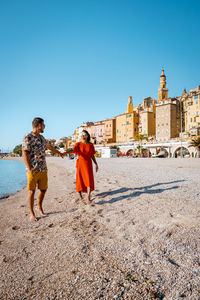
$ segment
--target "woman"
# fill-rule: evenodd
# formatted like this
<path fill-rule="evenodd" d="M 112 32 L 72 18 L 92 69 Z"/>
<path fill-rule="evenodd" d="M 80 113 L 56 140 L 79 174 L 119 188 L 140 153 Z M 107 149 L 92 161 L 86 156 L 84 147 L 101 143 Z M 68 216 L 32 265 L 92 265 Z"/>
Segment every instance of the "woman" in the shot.
<path fill-rule="evenodd" d="M 90 143 L 90 135 L 87 130 L 83 130 L 81 136 L 81 142 L 76 143 L 73 150 L 69 150 L 64 153 L 66 154 L 73 153 L 79 156 L 78 157 L 78 158 L 76 166 L 77 170 L 76 175 L 76 189 L 79 194 L 79 196 L 80 200 L 84 200 L 83 199 L 82 193 L 87 193 L 87 203 L 90 204 L 92 203 L 91 198 L 91 193 L 94 189 L 94 180 L 93 171 L 92 160 L 96 166 L 96 173 L 98 170 L 98 165 L 96 160 L 94 156 L 95 152 L 95 151 L 94 147 L 92 143 Z"/>

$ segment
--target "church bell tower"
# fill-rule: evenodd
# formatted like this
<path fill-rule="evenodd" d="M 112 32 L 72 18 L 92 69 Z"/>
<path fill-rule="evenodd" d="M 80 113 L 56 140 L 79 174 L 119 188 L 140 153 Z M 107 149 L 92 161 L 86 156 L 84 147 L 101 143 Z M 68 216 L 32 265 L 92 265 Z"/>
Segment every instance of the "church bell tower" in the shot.
<path fill-rule="evenodd" d="M 161 102 L 168 98 L 168 88 L 166 86 L 166 77 L 164 73 L 164 69 L 163 68 L 162 73 L 160 77 L 160 88 L 158 90 L 158 102 Z"/>
<path fill-rule="evenodd" d="M 129 96 L 128 101 L 128 103 L 126 113 L 132 113 L 133 111 L 133 107 L 132 96 Z"/>

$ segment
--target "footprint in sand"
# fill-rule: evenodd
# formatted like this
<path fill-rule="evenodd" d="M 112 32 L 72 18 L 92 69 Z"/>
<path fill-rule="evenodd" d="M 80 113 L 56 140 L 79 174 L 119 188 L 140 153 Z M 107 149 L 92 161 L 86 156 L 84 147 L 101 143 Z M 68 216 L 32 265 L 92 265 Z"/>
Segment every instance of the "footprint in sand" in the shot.
<path fill-rule="evenodd" d="M 90 224 L 91 225 L 92 225 L 97 222 L 95 219 L 91 221 Z"/>
<path fill-rule="evenodd" d="M 101 214 L 103 211 L 103 209 L 100 209 L 96 212 L 99 214 Z"/>
<path fill-rule="evenodd" d="M 14 226 L 13 225 L 12 230 L 17 230 L 21 228 L 18 226 Z"/>
<path fill-rule="evenodd" d="M 69 213 L 76 212 L 74 211 L 78 210 L 78 208 L 74 208 L 70 210 L 69 209 Z"/>

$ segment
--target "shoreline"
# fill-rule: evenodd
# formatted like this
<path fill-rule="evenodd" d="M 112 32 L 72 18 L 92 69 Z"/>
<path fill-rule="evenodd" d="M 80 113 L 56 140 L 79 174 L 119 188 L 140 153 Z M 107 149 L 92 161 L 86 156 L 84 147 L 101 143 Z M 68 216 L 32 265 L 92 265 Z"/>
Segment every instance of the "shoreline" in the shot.
<path fill-rule="evenodd" d="M 162 158 L 164 159 L 158 158 L 126 158 L 122 157 L 124 158 L 119 157 L 121 158 L 110 158 L 112 160 L 121 160 L 119 159 L 125 160 L 125 161 L 130 159 L 131 160 L 133 159 L 137 161 L 140 160 L 142 161 L 151 160 L 160 162 L 168 160 L 173 161 L 180 161 L 178 162 L 187 161 L 192 161 L 193 165 L 192 166 L 192 168 L 199 168 L 198 164 L 196 165 L 195 163 L 198 158 L 184 158 L 184 160 L 176 158 Z M 26 183 L 23 188 L 22 186 L 22 189 L 15 191 L 17 192 L 11 193 L 7 193 L 0 195 L 0 203 L 1 201 L 5 201 L 9 198 L 24 190 L 26 191 Z M 7 158 L 2 158 L 2 160 L 15 161 L 20 161 L 24 162 L 22 157 L 5 157 Z M 51 161 L 55 162 L 60 157 L 55 157 L 51 156 L 53 157 L 46 157 L 47 162 L 51 162 Z M 191 167 L 190 165 L 189 167 L 187 162 L 183 168 L 191 168 Z M 109 160 L 109 158 L 97 158 L 97 159 L 104 160 Z M 182 168 L 182 166 L 179 166 L 179 168 Z M 67 159 L 68 159 L 68 157 L 64 158 Z M 199 160 L 200 162 L 200 159 Z"/>

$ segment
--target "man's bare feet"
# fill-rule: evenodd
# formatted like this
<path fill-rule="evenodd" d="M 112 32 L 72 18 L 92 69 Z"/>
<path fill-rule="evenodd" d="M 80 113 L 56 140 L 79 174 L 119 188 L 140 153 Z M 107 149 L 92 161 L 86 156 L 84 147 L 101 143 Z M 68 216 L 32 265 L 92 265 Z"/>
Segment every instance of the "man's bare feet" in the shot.
<path fill-rule="evenodd" d="M 47 216 L 46 212 L 45 214 L 42 208 L 37 207 L 37 211 L 41 214 L 40 215 L 45 217 L 46 216 Z"/>
<path fill-rule="evenodd" d="M 30 215 L 30 221 L 33 222 L 37 221 L 37 217 L 36 219 L 35 215 Z"/>

